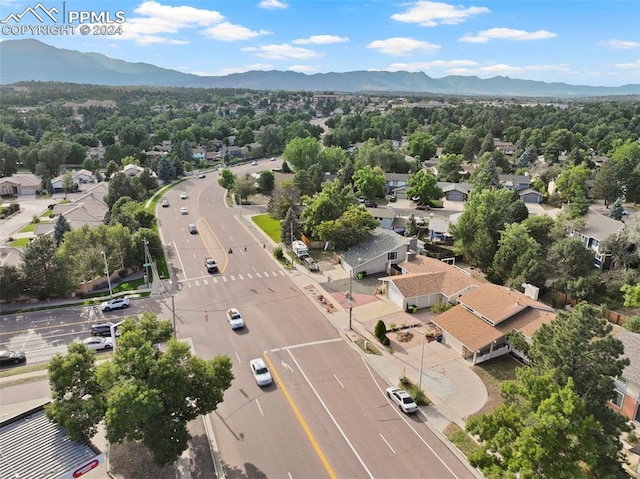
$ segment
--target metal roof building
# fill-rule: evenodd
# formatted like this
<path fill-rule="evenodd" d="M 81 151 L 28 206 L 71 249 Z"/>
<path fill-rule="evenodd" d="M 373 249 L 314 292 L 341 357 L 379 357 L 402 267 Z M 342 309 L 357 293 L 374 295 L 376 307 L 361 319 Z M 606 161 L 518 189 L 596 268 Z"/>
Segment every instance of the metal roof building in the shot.
<path fill-rule="evenodd" d="M 0 479 L 68 479 L 77 478 L 98 467 L 104 460 L 104 456 L 91 442 L 76 442 L 71 440 L 64 429 L 48 419 L 42 406 L 40 406 L 0 423 Z"/>

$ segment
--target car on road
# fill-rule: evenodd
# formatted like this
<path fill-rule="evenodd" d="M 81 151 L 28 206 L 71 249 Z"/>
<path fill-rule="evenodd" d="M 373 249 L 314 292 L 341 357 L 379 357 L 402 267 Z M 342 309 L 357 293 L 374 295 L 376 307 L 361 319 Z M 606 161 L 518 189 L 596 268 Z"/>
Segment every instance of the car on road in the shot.
<path fill-rule="evenodd" d="M 261 358 L 257 358 L 250 361 L 250 365 L 252 373 L 256 382 L 260 387 L 270 385 L 273 381 L 272 377 L 263 359 Z"/>
<path fill-rule="evenodd" d="M 118 334 L 118 328 L 119 324 L 114 323 L 110 322 L 102 323 L 92 325 L 90 329 L 90 334 L 94 336 L 111 337 L 111 326 L 114 326 L 116 337 Z"/>
<path fill-rule="evenodd" d="M 180 197 L 181 199 L 185 199 L 186 201 L 187 197 L 188 197 L 186 192 L 181 192 Z"/>
<path fill-rule="evenodd" d="M 187 215 L 188 213 L 187 207 L 184 207 L 184 206 L 180 208 L 180 214 L 183 215 Z"/>
<path fill-rule="evenodd" d="M 401 411 L 407 414 L 413 413 L 418 411 L 418 406 L 408 393 L 404 390 L 400 388 L 396 387 L 390 387 L 386 389 L 387 396 L 398 406 Z"/>
<path fill-rule="evenodd" d="M 239 329 L 244 328 L 245 324 L 243 319 L 239 311 L 235 308 L 230 308 L 227 312 L 227 319 L 232 329 Z"/>
<path fill-rule="evenodd" d="M 113 341 L 111 337 L 97 337 L 93 336 L 95 337 L 86 338 L 80 341 L 82 343 L 86 345 L 90 349 L 96 351 L 100 351 L 109 350 L 113 348 Z"/>
<path fill-rule="evenodd" d="M 376 208 L 378 207 L 378 203 L 372 200 L 365 200 L 365 207 Z"/>
<path fill-rule="evenodd" d="M 258 162 L 254 160 L 254 161 L 251 162 L 252 167 L 253 166 L 257 166 L 258 164 Z"/>
<path fill-rule="evenodd" d="M 206 175 L 203 173 L 202 173 L 197 177 L 201 179 L 206 178 Z"/>
<path fill-rule="evenodd" d="M 167 200 L 169 199 L 163 199 L 161 203 L 161 206 L 164 208 L 169 207 L 170 205 L 169 201 Z"/>
<path fill-rule="evenodd" d="M 272 157 L 270 161 L 276 161 L 277 158 L 276 157 Z"/>
<path fill-rule="evenodd" d="M 189 227 L 189 233 L 192 234 L 197 234 L 198 232 L 195 224 L 189 224 L 188 229 Z"/>
<path fill-rule="evenodd" d="M 4 350 L 0 350 L 0 367 L 3 366 L 14 365 L 26 362 L 26 356 L 24 352 L 20 351 Z"/>
<path fill-rule="evenodd" d="M 417 204 L 415 209 L 418 210 L 429 210 L 432 208 L 428 205 L 424 204 Z"/>
<path fill-rule="evenodd" d="M 124 309 L 130 307 L 130 300 L 125 297 L 121 298 L 116 298 L 103 302 L 98 305 L 98 309 L 101 311 L 106 312 L 116 309 Z"/>
<path fill-rule="evenodd" d="M 301 259 L 309 271 L 314 272 L 319 271 L 319 268 L 316 262 L 313 258 L 309 256 L 306 256 Z"/>
<path fill-rule="evenodd" d="M 208 273 L 214 273 L 218 271 L 218 268 L 216 263 L 214 259 L 210 257 L 208 257 L 204 259 L 204 263 Z"/>
<path fill-rule="evenodd" d="M 390 195 L 388 199 L 389 199 L 389 202 L 395 202 L 397 201 L 397 197 L 394 195 Z"/>

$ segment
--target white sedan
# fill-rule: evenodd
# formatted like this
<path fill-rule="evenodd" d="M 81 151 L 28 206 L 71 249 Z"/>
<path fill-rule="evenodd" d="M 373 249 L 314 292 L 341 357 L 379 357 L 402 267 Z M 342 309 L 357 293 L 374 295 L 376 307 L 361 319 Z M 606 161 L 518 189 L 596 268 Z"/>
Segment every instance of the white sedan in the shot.
<path fill-rule="evenodd" d="M 183 199 L 187 199 L 187 194 L 186 192 L 182 192 L 180 195 L 180 198 Z"/>
<path fill-rule="evenodd" d="M 250 365 L 254 378 L 259 386 L 265 386 L 270 385 L 273 381 L 272 377 L 263 359 L 261 358 L 257 358 L 250 361 Z"/>
<path fill-rule="evenodd" d="M 245 324 L 241 315 L 236 308 L 230 308 L 227 313 L 227 319 L 232 329 L 239 329 L 244 328 Z"/>
<path fill-rule="evenodd" d="M 183 215 L 187 215 L 188 213 L 187 207 L 184 207 L 184 206 L 180 208 L 180 214 Z"/>
<path fill-rule="evenodd" d="M 81 341 L 81 343 L 85 344 L 88 348 L 92 350 L 99 351 L 109 350 L 113 348 L 113 341 L 111 337 L 89 337 L 91 338 L 86 338 Z"/>
<path fill-rule="evenodd" d="M 386 391 L 388 397 L 399 407 L 401 411 L 408 414 L 418 411 L 418 406 L 408 393 L 402 389 L 397 387 L 389 387 Z"/>

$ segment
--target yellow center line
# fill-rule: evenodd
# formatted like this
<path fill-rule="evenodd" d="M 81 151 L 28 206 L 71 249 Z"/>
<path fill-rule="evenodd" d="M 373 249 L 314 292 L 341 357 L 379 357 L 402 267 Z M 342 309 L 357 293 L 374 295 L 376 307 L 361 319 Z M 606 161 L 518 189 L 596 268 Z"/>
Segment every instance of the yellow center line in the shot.
<path fill-rule="evenodd" d="M 200 217 L 197 222 L 199 230 L 201 227 L 201 223 L 204 224 L 209 231 L 212 235 L 219 245 L 225 258 L 223 267 L 219 267 L 220 273 L 224 273 L 225 270 L 228 264 L 229 258 L 224 246 L 211 227 L 204 217 Z M 201 238 L 202 242 L 207 250 L 210 256 L 215 258 L 215 256 L 212 252 L 207 243 Z"/>
<path fill-rule="evenodd" d="M 324 454 L 303 417 L 282 381 L 276 371 L 272 363 L 265 352 L 263 355 L 268 367 L 276 382 L 283 392 L 293 411 L 310 441 L 313 447 L 328 473 L 330 478 L 336 479 L 336 476 Z"/>

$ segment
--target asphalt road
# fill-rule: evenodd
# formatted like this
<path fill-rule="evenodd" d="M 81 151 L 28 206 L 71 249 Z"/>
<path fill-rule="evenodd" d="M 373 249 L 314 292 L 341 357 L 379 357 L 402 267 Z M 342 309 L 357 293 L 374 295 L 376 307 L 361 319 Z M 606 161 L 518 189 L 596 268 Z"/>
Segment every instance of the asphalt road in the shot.
<path fill-rule="evenodd" d="M 218 173 L 209 173 L 205 179 L 192 178 L 166 194 L 171 206 L 157 210 L 164 243 L 168 250 L 177 293 L 175 297 L 178 337 L 191 338 L 195 351 L 204 358 L 226 353 L 232 358 L 235 380 L 216 411 L 210 415 L 227 477 L 403 477 L 464 478 L 473 476 L 416 416 L 406 418 L 389 402 L 384 393 L 387 384 L 369 368 L 351 344 L 345 342 L 312 302 L 295 285 L 288 272 L 284 272 L 235 216 L 246 213 L 242 209 L 225 207 L 224 192 L 217 184 Z M 276 381 L 271 387 L 259 388 L 250 373 L 249 360 L 264 356 Z M 232 331 L 226 321 L 225 312 L 230 307 L 237 307 L 245 319 L 246 329 Z M 203 264 L 205 256 L 214 256 L 220 267 L 219 274 L 207 274 Z M 271 166 L 268 161 L 256 167 L 246 166 L 235 169 L 237 175 Z M 196 224 L 200 234 L 189 235 L 188 224 Z M 179 213 L 180 206 L 187 206 L 189 212 L 186 216 Z M 179 198 L 181 190 L 189 193 L 186 201 Z"/>

